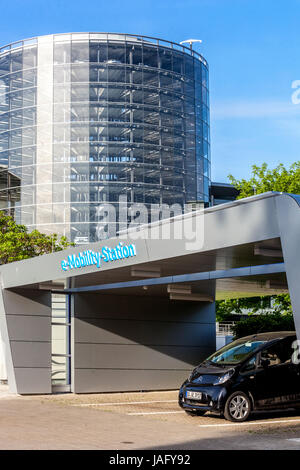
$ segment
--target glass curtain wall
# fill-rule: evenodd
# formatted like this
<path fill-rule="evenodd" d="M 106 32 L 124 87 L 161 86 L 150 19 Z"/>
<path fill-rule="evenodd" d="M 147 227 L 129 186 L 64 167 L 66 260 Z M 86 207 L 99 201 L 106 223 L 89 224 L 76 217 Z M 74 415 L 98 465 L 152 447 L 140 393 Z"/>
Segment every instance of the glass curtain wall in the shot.
<path fill-rule="evenodd" d="M 36 140 L 36 97 L 37 75 L 37 48 L 36 41 L 32 41 L 26 48 L 19 44 L 13 51 L 8 48 L 0 51 L 0 210 L 4 209 L 13 216 L 20 223 L 31 226 L 35 221 L 34 191 L 35 175 Z"/>
<path fill-rule="evenodd" d="M 9 210 L 22 223 L 45 232 L 55 232 L 66 235 L 79 244 L 104 238 L 101 209 L 105 203 L 113 203 L 118 211 L 118 202 L 121 195 L 127 198 L 128 204 L 143 203 L 148 207 L 164 204 L 208 203 L 210 174 L 208 73 L 206 60 L 192 51 L 175 44 L 144 37 L 98 33 L 49 36 L 47 41 L 38 38 L 36 43 L 5 51 L 0 50 L 0 207 Z M 46 88 L 43 67 L 52 72 Z M 43 124 L 49 126 L 51 132 L 42 131 Z"/>

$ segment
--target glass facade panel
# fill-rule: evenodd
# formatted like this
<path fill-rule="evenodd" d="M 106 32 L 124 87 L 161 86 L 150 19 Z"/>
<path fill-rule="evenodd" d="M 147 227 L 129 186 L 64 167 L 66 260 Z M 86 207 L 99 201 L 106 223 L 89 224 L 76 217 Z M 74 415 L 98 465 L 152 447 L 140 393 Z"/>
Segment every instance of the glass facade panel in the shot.
<path fill-rule="evenodd" d="M 139 36 L 106 34 L 79 34 L 40 37 L 35 42 L 10 50 L 0 49 L 0 207 L 12 214 L 19 222 L 48 233 L 53 232 L 66 235 L 77 243 L 95 241 L 104 235 L 101 223 L 101 203 L 112 202 L 118 212 L 119 195 L 126 195 L 129 203 L 168 204 L 178 203 L 182 206 L 191 201 L 209 202 L 210 156 L 208 70 L 205 59 L 189 49 L 174 44 Z"/>
<path fill-rule="evenodd" d="M 59 294 L 52 294 L 52 320 L 51 343 L 51 351 L 52 355 L 51 360 L 51 369 L 52 385 L 70 385 L 70 359 L 71 355 L 70 346 L 70 324 L 68 300 L 67 296 Z"/>

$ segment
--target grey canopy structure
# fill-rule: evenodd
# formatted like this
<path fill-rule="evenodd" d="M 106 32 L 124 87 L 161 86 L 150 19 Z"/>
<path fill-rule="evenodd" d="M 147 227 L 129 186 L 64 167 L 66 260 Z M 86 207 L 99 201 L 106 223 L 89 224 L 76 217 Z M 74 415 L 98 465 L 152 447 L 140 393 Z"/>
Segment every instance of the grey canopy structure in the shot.
<path fill-rule="evenodd" d="M 68 376 L 64 383 L 65 389 L 78 393 L 130 390 L 176 389 L 192 368 L 215 349 L 215 299 L 219 298 L 277 294 L 283 292 L 290 292 L 297 335 L 300 340 L 300 291 L 299 287 L 300 257 L 299 243 L 300 225 L 299 196 L 277 193 L 267 193 L 178 217 L 171 222 L 171 228 L 180 222 L 190 221 L 196 229 L 199 244 L 184 236 L 180 238 L 170 237 L 146 236 L 149 226 L 122 233 L 118 237 L 52 254 L 1 266 L 0 329 L 5 346 L 6 363 L 10 390 L 21 394 L 52 393 L 55 388 L 53 378 L 53 364 L 60 354 L 53 354 L 53 324 L 60 323 L 53 321 L 53 295 L 64 296 L 69 321 L 65 322 L 69 344 L 64 360 L 69 363 Z M 157 224 L 156 229 L 163 231 L 165 221 Z"/>

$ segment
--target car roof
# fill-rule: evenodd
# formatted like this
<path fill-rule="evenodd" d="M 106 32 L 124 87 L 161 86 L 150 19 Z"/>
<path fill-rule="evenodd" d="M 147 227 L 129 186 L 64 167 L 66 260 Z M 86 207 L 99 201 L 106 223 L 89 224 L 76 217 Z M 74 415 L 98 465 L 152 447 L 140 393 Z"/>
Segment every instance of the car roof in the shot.
<path fill-rule="evenodd" d="M 277 339 L 282 339 L 291 336 L 296 336 L 296 332 L 294 331 L 278 331 L 274 332 L 269 332 L 259 333 L 240 338 L 237 339 L 240 340 L 251 340 L 255 339 L 261 341 L 271 341 Z"/>

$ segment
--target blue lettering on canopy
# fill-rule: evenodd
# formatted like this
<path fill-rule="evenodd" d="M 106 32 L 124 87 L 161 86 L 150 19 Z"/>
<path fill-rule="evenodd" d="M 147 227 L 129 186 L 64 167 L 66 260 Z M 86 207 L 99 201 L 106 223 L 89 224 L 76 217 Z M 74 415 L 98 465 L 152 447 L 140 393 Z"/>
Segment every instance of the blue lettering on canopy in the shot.
<path fill-rule="evenodd" d="M 69 255 L 67 259 L 61 261 L 61 267 L 63 271 L 66 271 L 94 265 L 100 268 L 102 260 L 106 263 L 123 260 L 137 255 L 136 245 L 132 244 L 128 245 L 124 245 L 121 241 L 117 246 L 113 248 L 105 246 L 99 252 L 95 252 L 91 250 L 86 250 L 76 255 L 76 254 Z"/>

